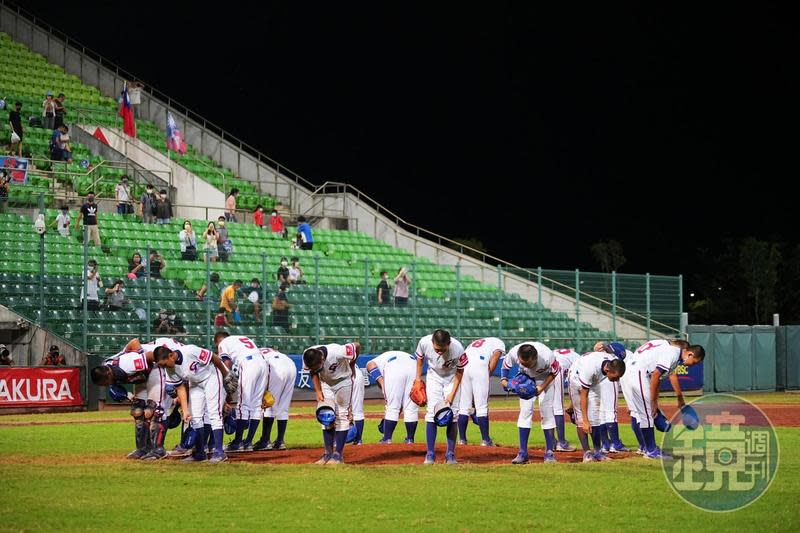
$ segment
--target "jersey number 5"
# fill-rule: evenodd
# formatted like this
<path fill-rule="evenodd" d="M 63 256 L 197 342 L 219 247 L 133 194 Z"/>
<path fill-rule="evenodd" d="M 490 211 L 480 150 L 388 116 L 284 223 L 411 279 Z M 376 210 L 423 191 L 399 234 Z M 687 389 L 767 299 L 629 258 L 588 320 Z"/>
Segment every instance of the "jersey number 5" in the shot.
<path fill-rule="evenodd" d="M 239 339 L 242 344 L 249 349 L 254 349 L 255 345 L 250 339 L 246 337 L 243 337 Z"/>

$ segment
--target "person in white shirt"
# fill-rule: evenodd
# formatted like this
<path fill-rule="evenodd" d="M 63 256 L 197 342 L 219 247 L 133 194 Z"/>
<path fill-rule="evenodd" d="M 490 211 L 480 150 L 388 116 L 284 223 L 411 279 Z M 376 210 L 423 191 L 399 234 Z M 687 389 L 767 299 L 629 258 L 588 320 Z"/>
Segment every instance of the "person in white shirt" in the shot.
<path fill-rule="evenodd" d="M 129 188 L 127 176 L 122 176 L 120 183 L 115 187 L 117 206 L 117 213 L 122 215 L 126 214 L 133 213 L 130 190 Z"/>
<path fill-rule="evenodd" d="M 53 223 L 51 223 L 51 227 L 56 227 L 58 232 L 61 236 L 69 238 L 70 236 L 70 228 L 71 218 L 69 214 L 69 209 L 67 206 L 63 206 L 60 212 L 57 216 Z"/>

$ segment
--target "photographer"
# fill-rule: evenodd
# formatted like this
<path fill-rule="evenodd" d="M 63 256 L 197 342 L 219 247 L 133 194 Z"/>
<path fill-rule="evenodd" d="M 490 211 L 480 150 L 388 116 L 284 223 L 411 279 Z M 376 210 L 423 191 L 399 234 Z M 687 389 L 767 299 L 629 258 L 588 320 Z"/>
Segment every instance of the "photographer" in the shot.
<path fill-rule="evenodd" d="M 51 345 L 48 353 L 44 355 L 42 360 L 39 366 L 66 366 L 67 362 L 64 356 L 60 354 L 60 348 L 56 345 Z"/>
<path fill-rule="evenodd" d="M 156 333 L 167 334 L 171 334 L 186 333 L 181 319 L 176 314 L 175 309 L 161 309 L 158 315 L 154 320 L 153 325 Z"/>
<path fill-rule="evenodd" d="M 119 279 L 114 282 L 113 286 L 105 290 L 106 298 L 106 302 L 109 310 L 115 311 L 122 310 L 128 302 L 125 297 L 123 280 Z"/>
<path fill-rule="evenodd" d="M 100 305 L 98 294 L 98 290 L 103 286 L 101 277 L 98 270 L 98 266 L 96 261 L 92 259 L 88 261 L 86 270 L 85 271 L 86 278 L 87 296 L 86 301 L 87 309 L 91 311 L 99 311 Z M 83 305 L 83 288 L 81 288 L 81 309 Z"/>
<path fill-rule="evenodd" d="M 0 344 L 0 366 L 15 366 L 9 350 L 4 344 Z"/>

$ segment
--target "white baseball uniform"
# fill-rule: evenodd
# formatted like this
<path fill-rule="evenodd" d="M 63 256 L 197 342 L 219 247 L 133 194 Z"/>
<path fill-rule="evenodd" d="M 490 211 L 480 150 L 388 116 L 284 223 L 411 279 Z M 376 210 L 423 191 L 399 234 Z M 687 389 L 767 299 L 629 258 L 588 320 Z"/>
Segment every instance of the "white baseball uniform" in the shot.
<path fill-rule="evenodd" d="M 461 385 L 459 415 L 468 415 L 473 402 L 475 406 L 475 413 L 477 417 L 488 417 L 489 384 L 490 380 L 488 365 L 493 354 L 497 351 L 501 351 L 500 358 L 505 354 L 505 345 L 503 341 L 495 337 L 487 337 L 473 342 L 467 348 L 468 363 L 465 369 Z"/>
<path fill-rule="evenodd" d="M 205 411 L 208 415 L 208 421 L 213 429 L 223 429 L 222 412 L 225 396 L 222 375 L 212 362 L 212 351 L 193 345 L 185 345 L 176 350 L 178 357 L 175 366 L 167 371 L 170 378 L 176 378 L 189 385 L 189 396 L 192 418 L 192 427 L 199 428 L 203 426 L 203 417 Z"/>
<path fill-rule="evenodd" d="M 634 354 L 626 358 L 626 372 L 620 380 L 622 390 L 631 415 L 636 418 L 641 428 L 648 428 L 653 427 L 652 399 L 650 395 L 650 377 L 657 367 L 661 372 L 661 380 L 673 372 L 680 361 L 681 348 L 670 344 L 668 340 L 652 340 L 639 347 Z"/>
<path fill-rule="evenodd" d="M 441 355 L 436 352 L 433 346 L 432 335 L 427 335 L 420 340 L 416 349 L 416 358 L 426 361 L 428 365 L 426 377 L 426 391 L 427 397 L 426 422 L 435 422 L 434 415 L 434 409 L 439 402 L 444 400 L 452 391 L 455 376 L 458 369 L 464 369 L 469 359 L 461 343 L 456 339 L 451 337 L 451 341 L 447 350 Z M 455 413 L 459 412 L 461 391 L 457 390 L 450 408 Z"/>
<path fill-rule="evenodd" d="M 602 352 L 591 352 L 578 359 L 572 366 L 569 373 L 569 390 L 570 398 L 574 412 L 576 424 L 580 425 L 586 417 L 591 427 L 601 425 L 600 412 L 600 383 L 607 380 L 605 375 L 602 371 L 603 362 L 613 360 L 615 355 Z M 588 390 L 588 413 L 584 413 L 580 401 L 580 392 L 583 388 Z"/>
<path fill-rule="evenodd" d="M 555 380 L 558 380 L 560 367 L 558 361 L 553 353 L 548 347 L 541 343 L 533 341 L 527 341 L 519 344 L 511 348 L 503 361 L 503 369 L 510 370 L 514 365 L 518 365 L 519 371 L 534 379 L 537 385 L 543 385 L 548 375 L 555 375 Z M 554 394 L 555 388 L 552 383 L 539 396 L 541 420 L 541 427 L 544 430 L 556 428 L 554 409 Z M 520 411 L 517 427 L 522 428 L 531 428 L 535 397 L 527 400 L 519 399 Z M 519 364 L 518 349 L 525 344 L 534 346 L 537 353 L 535 365 L 531 368 L 527 368 Z"/>
<path fill-rule="evenodd" d="M 620 387 L 619 382 L 613 382 L 609 380 L 605 380 L 600 383 L 599 389 L 600 401 L 600 413 L 601 423 L 617 423 L 617 406 Z M 626 350 L 626 361 L 629 361 L 628 357 L 632 355 L 632 352 Z"/>
<path fill-rule="evenodd" d="M 419 407 L 410 398 L 410 392 L 416 376 L 416 357 L 401 351 L 388 351 L 372 359 L 382 374 L 384 382 L 385 413 L 384 419 L 397 422 L 402 408 L 405 422 L 417 422 Z"/>
<path fill-rule="evenodd" d="M 559 374 L 554 383 L 554 392 L 553 407 L 554 415 L 564 415 L 564 383 L 568 378 L 570 368 L 581 355 L 569 348 L 562 348 L 553 350 L 554 355 L 560 366 Z"/>
<path fill-rule="evenodd" d="M 365 371 L 360 368 L 356 364 L 353 368 L 354 375 L 354 379 L 352 399 L 352 415 L 353 421 L 363 421 L 365 418 L 364 412 L 365 378 L 368 380 L 368 377 Z"/>
<path fill-rule="evenodd" d="M 264 411 L 264 417 L 269 418 L 273 417 L 279 420 L 289 420 L 289 410 L 296 380 L 297 369 L 293 360 L 280 352 L 267 348 L 262 348 L 261 352 L 267 363 L 267 387 L 275 399 L 275 404 Z"/>
<path fill-rule="evenodd" d="M 355 377 L 353 365 L 357 357 L 355 344 L 344 344 L 346 345 L 332 344 L 311 347 L 318 348 L 323 352 L 323 364 L 319 374 L 323 395 L 326 400 L 333 400 L 335 404 L 336 418 L 336 431 L 347 431 L 350 426 L 349 418 L 352 413 L 354 381 Z M 308 371 L 305 365 L 304 370 Z"/>
<path fill-rule="evenodd" d="M 154 401 L 161 406 L 165 413 L 170 412 L 174 399 L 165 393 L 165 385 L 179 386 L 180 381 L 168 375 L 165 369 L 154 364 L 148 375 L 145 389 L 136 392 L 136 398 Z M 178 349 L 183 345 L 170 338 L 157 338 L 154 342 L 150 343 L 141 344 L 139 352 L 145 355 L 149 352 L 153 352 L 158 346 L 164 346 L 173 351 Z"/>
<path fill-rule="evenodd" d="M 237 420 L 261 420 L 263 412 L 261 407 L 262 399 L 266 389 L 267 365 L 261 352 L 254 341 L 245 336 L 230 335 L 219 342 L 218 349 L 220 358 L 230 358 L 233 362 L 232 372 L 238 372 L 238 387 L 237 391 L 238 401 L 236 412 Z"/>

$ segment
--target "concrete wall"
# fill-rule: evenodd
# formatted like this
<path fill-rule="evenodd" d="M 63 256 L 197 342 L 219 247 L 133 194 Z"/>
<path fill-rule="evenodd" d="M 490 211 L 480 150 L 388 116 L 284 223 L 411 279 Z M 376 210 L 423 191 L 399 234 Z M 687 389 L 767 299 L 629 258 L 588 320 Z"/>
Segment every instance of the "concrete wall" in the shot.
<path fill-rule="evenodd" d="M 0 326 L 1 342 L 6 345 L 10 352 L 16 366 L 37 366 L 51 345 L 58 345 L 61 353 L 66 359 L 68 365 L 75 366 L 81 366 L 86 364 L 86 356 L 80 351 L 52 333 L 33 324 L 4 306 L 0 305 Z M 23 327 L 19 328 L 20 323 Z"/>

